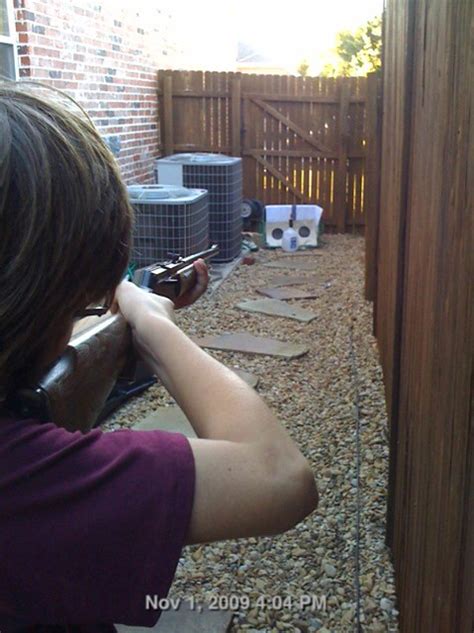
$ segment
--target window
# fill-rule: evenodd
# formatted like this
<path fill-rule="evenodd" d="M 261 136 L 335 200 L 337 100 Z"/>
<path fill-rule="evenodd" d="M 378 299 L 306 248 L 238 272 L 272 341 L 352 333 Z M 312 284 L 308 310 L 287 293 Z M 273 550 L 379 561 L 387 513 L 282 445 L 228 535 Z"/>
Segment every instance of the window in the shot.
<path fill-rule="evenodd" d="M 13 7 L 12 0 L 0 0 L 0 76 L 15 79 L 18 77 L 18 70 L 17 65 L 15 29 L 13 14 Z"/>

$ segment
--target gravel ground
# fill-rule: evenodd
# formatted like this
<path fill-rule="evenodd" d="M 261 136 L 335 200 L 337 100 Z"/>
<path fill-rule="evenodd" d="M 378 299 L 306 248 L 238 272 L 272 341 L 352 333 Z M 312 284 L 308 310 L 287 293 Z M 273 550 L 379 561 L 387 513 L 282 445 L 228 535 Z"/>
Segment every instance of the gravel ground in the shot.
<path fill-rule="evenodd" d="M 230 609 L 235 612 L 231 632 L 258 631 L 356 632 L 358 615 L 363 632 L 398 631 L 393 568 L 384 540 L 388 456 L 387 425 L 381 372 L 372 331 L 372 307 L 363 298 L 364 241 L 361 237 L 326 235 L 320 249 L 291 256 L 278 251 L 259 250 L 254 266 L 239 265 L 214 293 L 204 297 L 192 307 L 177 312 L 178 325 L 190 336 L 244 330 L 253 334 L 308 344 L 309 354 L 294 360 L 211 350 L 213 356 L 230 367 L 239 367 L 256 374 L 260 380 L 258 391 L 283 423 L 313 466 L 320 495 L 319 509 L 294 529 L 277 537 L 243 539 L 185 548 L 170 595 Z M 307 284 L 297 287 L 318 290 L 318 298 L 289 302 L 316 312 L 317 318 L 308 324 L 287 319 L 239 311 L 234 305 L 243 299 L 260 297 L 254 288 L 267 285 L 271 278 L 287 271 L 264 267 L 264 263 L 285 257 L 301 257 L 314 262 L 316 273 L 289 271 L 307 278 Z M 156 407 L 174 403 L 163 387 L 157 385 L 128 403 L 105 424 L 108 429 L 133 425 Z M 361 458 L 358 487 L 358 452 Z"/>

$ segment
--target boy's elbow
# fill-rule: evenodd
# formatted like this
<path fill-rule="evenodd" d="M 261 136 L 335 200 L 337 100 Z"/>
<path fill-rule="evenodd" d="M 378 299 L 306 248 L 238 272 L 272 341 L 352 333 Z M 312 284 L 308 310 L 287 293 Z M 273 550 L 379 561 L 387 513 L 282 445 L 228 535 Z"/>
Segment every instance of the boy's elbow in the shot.
<path fill-rule="evenodd" d="M 277 491 L 278 505 L 278 518 L 275 524 L 275 534 L 284 532 L 294 527 L 303 520 L 316 509 L 319 499 L 316 483 L 313 472 L 310 467 L 306 459 L 305 460 L 302 455 L 298 465 L 293 464 L 289 472 L 286 473 L 284 482 L 279 482 L 279 495 Z"/>
<path fill-rule="evenodd" d="M 319 498 L 315 478 L 313 472 L 305 458 L 304 459 L 297 477 L 298 483 L 293 503 L 294 510 L 293 523 L 292 527 L 296 525 L 314 511 L 318 504 Z"/>
<path fill-rule="evenodd" d="M 306 516 L 313 512 L 317 508 L 319 500 L 319 496 L 317 488 L 316 482 L 313 471 L 307 463 L 304 477 L 305 481 L 304 486 L 304 497 L 306 505 L 305 510 L 305 516 Z"/>

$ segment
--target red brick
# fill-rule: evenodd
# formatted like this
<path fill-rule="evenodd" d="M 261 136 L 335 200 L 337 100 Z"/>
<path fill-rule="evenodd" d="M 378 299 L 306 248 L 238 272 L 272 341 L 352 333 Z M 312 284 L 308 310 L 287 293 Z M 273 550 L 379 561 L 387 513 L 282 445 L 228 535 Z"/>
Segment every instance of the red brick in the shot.
<path fill-rule="evenodd" d="M 27 10 L 24 10 L 20 12 L 20 18 L 24 20 L 33 21 L 35 21 L 36 17 L 35 13 L 32 12 Z"/>
<path fill-rule="evenodd" d="M 147 48 L 154 45 L 152 34 L 144 36 L 138 31 L 153 32 L 153 25 L 144 23 L 142 18 L 135 17 L 128 23 L 123 20 L 114 20 L 114 9 L 91 5 L 88 0 L 73 0 L 75 4 L 29 0 L 26 21 L 17 23 L 20 45 L 29 45 L 29 55 L 22 55 L 21 75 L 30 75 L 65 91 L 79 100 L 98 124 L 102 134 L 115 134 L 120 136 L 123 145 L 118 160 L 126 182 L 153 182 L 153 160 L 160 155 L 156 87 L 157 64 L 149 61 L 154 59 L 155 51 Z M 23 0 L 17 0 L 17 15 L 25 15 Z M 73 24 L 81 28 L 83 33 L 70 29 Z"/>

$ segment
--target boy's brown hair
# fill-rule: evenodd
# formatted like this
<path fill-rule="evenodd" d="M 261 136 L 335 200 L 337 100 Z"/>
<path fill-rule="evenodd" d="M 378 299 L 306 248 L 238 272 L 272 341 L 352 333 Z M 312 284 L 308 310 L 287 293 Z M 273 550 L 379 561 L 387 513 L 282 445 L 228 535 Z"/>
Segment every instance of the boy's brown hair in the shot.
<path fill-rule="evenodd" d="M 90 121 L 54 100 L 46 99 L 30 87 L 4 82 L 0 84 L 0 397 L 30 369 L 49 342 L 55 338 L 75 312 L 94 302 L 98 302 L 118 284 L 126 268 L 129 256 L 133 213 L 114 158 Z"/>

